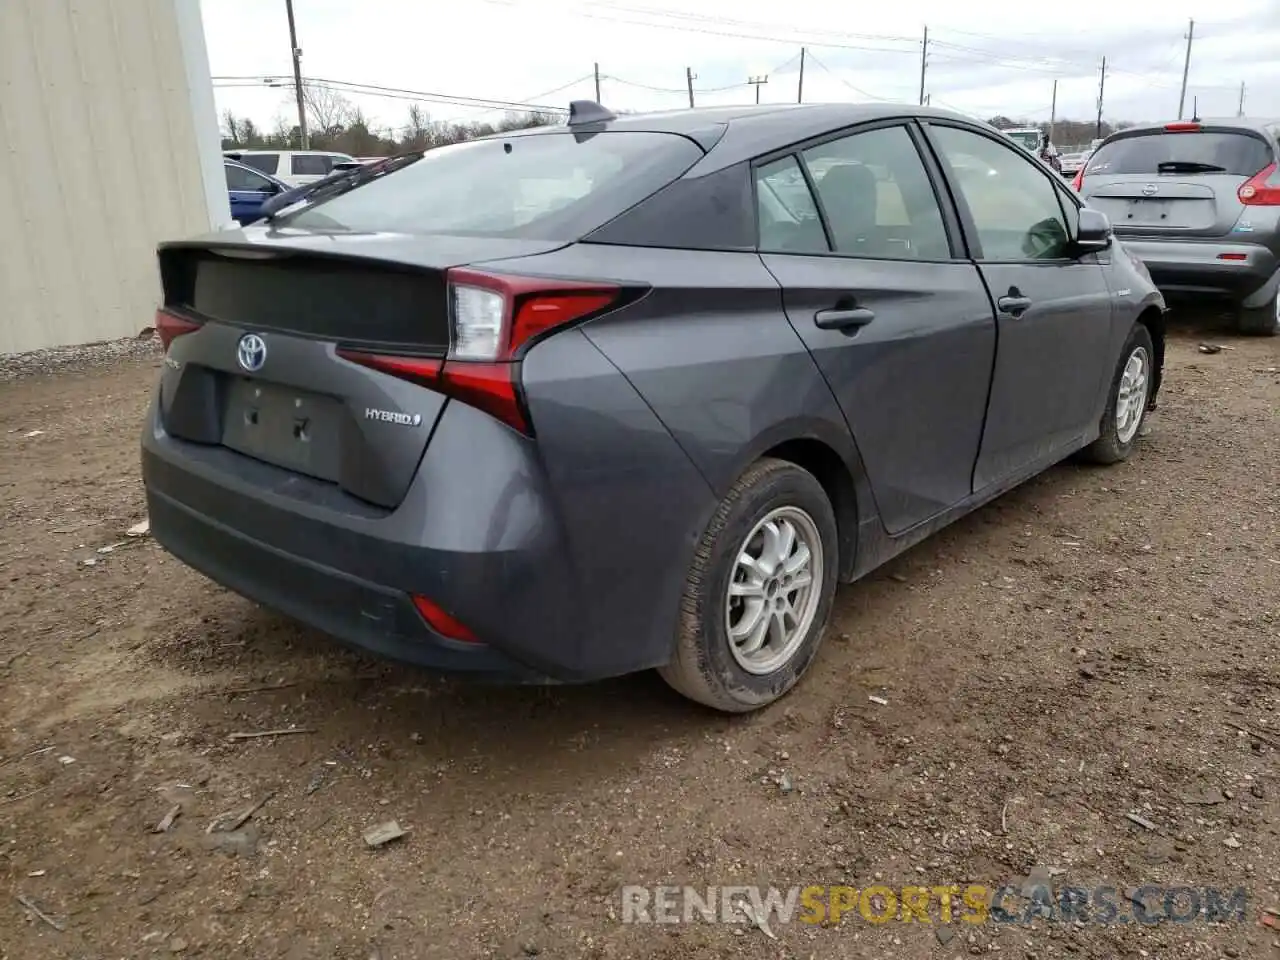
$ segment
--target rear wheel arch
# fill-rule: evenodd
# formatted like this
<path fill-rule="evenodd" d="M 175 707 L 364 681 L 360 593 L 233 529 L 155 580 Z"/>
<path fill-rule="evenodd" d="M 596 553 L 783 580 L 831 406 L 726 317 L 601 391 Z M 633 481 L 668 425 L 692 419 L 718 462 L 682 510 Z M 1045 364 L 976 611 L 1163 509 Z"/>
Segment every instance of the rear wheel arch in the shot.
<path fill-rule="evenodd" d="M 852 578 L 857 551 L 857 539 L 859 524 L 859 499 L 854 475 L 845 459 L 831 446 L 822 440 L 814 437 L 800 437 L 779 442 L 763 452 L 758 459 L 770 458 L 789 462 L 811 473 L 822 487 L 832 505 L 837 524 L 839 572 L 841 582 Z"/>

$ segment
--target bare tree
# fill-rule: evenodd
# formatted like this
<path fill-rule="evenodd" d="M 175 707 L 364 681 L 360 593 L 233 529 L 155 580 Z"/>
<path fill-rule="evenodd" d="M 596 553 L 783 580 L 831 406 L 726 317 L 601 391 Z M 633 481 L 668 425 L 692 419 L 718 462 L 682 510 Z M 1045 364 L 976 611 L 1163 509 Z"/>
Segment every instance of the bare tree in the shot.
<path fill-rule="evenodd" d="M 241 145 L 243 136 L 242 121 L 230 109 L 223 113 L 222 122 L 224 137 L 224 147 Z"/>
<path fill-rule="evenodd" d="M 353 105 L 343 94 L 330 87 L 313 84 L 303 84 L 303 99 L 312 131 L 319 134 L 332 136 L 337 134 L 347 126 L 353 112 Z"/>
<path fill-rule="evenodd" d="M 420 104 L 414 103 L 408 107 L 408 122 L 405 127 L 402 146 L 407 150 L 422 149 L 428 146 L 431 140 L 432 126 L 428 113 Z"/>

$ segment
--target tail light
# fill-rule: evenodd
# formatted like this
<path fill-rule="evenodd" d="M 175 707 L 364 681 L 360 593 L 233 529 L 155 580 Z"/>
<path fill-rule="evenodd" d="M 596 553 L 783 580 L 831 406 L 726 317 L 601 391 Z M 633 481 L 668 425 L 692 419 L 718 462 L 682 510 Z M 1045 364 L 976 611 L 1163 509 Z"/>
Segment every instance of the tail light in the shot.
<path fill-rule="evenodd" d="M 1247 206 L 1280 206 L 1280 168 L 1273 162 L 1238 188 L 1238 197 L 1241 203 Z"/>
<path fill-rule="evenodd" d="M 1074 191 L 1078 192 L 1082 191 L 1082 187 L 1084 175 L 1084 167 L 1083 164 L 1071 182 L 1071 186 Z"/>
<path fill-rule="evenodd" d="M 1166 124 L 1163 129 L 1167 132 L 1199 132 L 1202 128 L 1200 122 L 1188 121 L 1186 122 L 1175 122 Z"/>
<path fill-rule="evenodd" d="M 177 337 L 200 329 L 200 324 L 182 317 L 163 308 L 158 308 L 156 314 L 154 324 L 154 328 L 163 348 L 166 353 L 172 341 Z"/>
<path fill-rule="evenodd" d="M 519 377 L 520 358 L 526 347 L 548 331 L 598 314 L 616 303 L 622 292 L 616 285 L 492 274 L 456 267 L 446 273 L 451 342 L 446 359 L 390 356 L 340 349 L 339 355 L 350 361 L 432 387 L 488 413 L 522 433 L 531 436 L 532 430 L 520 400 Z"/>

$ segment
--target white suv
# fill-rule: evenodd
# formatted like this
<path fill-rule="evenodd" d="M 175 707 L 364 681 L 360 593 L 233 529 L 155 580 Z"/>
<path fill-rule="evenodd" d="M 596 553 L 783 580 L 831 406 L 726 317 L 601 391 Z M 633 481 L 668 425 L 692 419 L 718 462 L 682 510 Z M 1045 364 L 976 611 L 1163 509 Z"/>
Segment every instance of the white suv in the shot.
<path fill-rule="evenodd" d="M 224 151 L 224 156 L 254 168 L 294 186 L 301 186 L 323 178 L 332 172 L 335 164 L 355 162 L 352 157 L 345 154 L 323 151 L 289 151 L 246 149 Z"/>

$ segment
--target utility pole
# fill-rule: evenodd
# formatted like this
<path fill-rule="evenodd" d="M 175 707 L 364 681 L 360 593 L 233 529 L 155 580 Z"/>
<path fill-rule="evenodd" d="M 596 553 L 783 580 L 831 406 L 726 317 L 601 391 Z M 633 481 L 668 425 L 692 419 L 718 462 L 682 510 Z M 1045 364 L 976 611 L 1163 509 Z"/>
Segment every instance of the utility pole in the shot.
<path fill-rule="evenodd" d="M 1241 118 L 1245 116 L 1244 110 L 1245 92 L 1246 88 L 1243 80 L 1240 85 L 1239 103 L 1237 116 Z"/>
<path fill-rule="evenodd" d="M 768 75 L 749 77 L 747 82 L 755 87 L 755 102 L 758 106 L 760 102 L 760 90 L 761 86 L 768 83 Z"/>
<path fill-rule="evenodd" d="M 595 101 L 600 104 L 601 101 L 601 97 L 600 74 L 598 61 L 594 65 L 594 79 Z"/>
<path fill-rule="evenodd" d="M 1054 77 L 1053 84 L 1053 90 L 1051 104 L 1051 116 L 1049 126 L 1049 135 L 1050 143 L 1053 143 L 1055 139 L 1056 113 L 1056 99 L 1058 84 L 1058 79 Z"/>
<path fill-rule="evenodd" d="M 696 75 L 692 72 L 691 67 L 687 67 L 686 72 L 689 106 L 691 108 L 695 107 L 693 84 L 694 79 L 696 79 Z"/>
<path fill-rule="evenodd" d="M 806 49 L 802 47 L 800 55 L 799 75 L 797 95 L 797 103 L 803 103 L 803 89 L 804 75 L 806 56 Z"/>
<path fill-rule="evenodd" d="M 1178 114 L 1178 119 L 1182 120 L 1184 106 L 1192 44 L 1194 36 L 1194 19 L 1189 21 L 1189 30 L 1185 37 L 1187 41 L 1179 103 Z"/>
<path fill-rule="evenodd" d="M 309 139 L 307 127 L 304 93 L 301 76 L 301 51 L 297 42 L 295 23 L 292 0 L 285 0 L 290 37 L 300 138 L 300 147 L 304 150 L 309 149 Z"/>
<path fill-rule="evenodd" d="M 1106 59 L 1105 55 L 1102 59 L 1099 92 L 1097 102 L 1097 116 L 1095 137 L 1102 138 L 1102 119 L 1105 87 L 1106 71 Z"/>
<path fill-rule="evenodd" d="M 925 81 L 927 60 L 928 42 L 928 29 L 926 24 L 923 33 L 920 72 L 919 105 L 924 105 L 925 101 Z"/>

